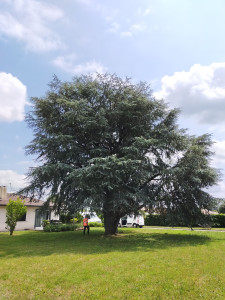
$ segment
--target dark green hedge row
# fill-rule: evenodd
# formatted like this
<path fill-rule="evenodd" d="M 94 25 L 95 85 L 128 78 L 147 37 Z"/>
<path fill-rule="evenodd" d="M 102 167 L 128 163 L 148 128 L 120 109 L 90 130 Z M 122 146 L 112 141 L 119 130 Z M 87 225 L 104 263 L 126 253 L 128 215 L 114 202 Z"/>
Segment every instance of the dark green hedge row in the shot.
<path fill-rule="evenodd" d="M 148 226 L 170 226 L 170 225 L 167 220 L 165 215 L 153 214 L 155 215 L 150 214 L 145 217 L 145 225 Z"/>
<path fill-rule="evenodd" d="M 183 224 L 177 222 L 177 223 L 170 224 L 172 223 L 166 215 L 162 215 L 156 214 L 154 215 L 149 215 L 145 217 L 145 225 L 148 226 L 188 226 Z M 221 228 L 225 228 L 225 214 L 220 214 L 216 215 L 211 215 L 209 221 L 209 223 L 210 227 Z M 194 227 L 199 225 L 195 224 Z"/>
<path fill-rule="evenodd" d="M 213 215 L 212 218 L 213 226 L 211 227 L 220 228 L 225 228 L 225 214 L 220 214 L 216 215 Z"/>

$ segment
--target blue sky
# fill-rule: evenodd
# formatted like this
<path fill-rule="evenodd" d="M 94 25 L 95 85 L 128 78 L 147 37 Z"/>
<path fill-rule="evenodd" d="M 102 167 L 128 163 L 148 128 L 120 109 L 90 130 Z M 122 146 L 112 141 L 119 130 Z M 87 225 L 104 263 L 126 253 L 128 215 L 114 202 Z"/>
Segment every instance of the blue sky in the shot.
<path fill-rule="evenodd" d="M 122 77 L 130 77 L 135 81 L 147 81 L 151 84 L 157 98 L 163 98 L 172 107 L 180 107 L 182 111 L 179 118 L 180 127 L 188 128 L 189 134 L 211 133 L 215 143 L 213 147 L 215 154 L 212 160 L 212 166 L 225 170 L 225 63 L 225 24 L 224 20 L 225 2 L 220 0 L 93 0 L 0 0 L 0 7 L 0 181 L 0 185 L 7 185 L 8 190 L 16 190 L 25 185 L 24 180 L 28 167 L 35 166 L 34 158 L 25 156 L 24 147 L 32 140 L 32 131 L 28 129 L 24 119 L 24 113 L 31 109 L 29 99 L 33 96 L 42 97 L 45 93 L 54 73 L 62 80 L 69 80 L 75 75 L 98 72 L 115 73 Z M 213 196 L 224 197 L 225 186 L 223 177 L 219 184 L 211 189 Z"/>

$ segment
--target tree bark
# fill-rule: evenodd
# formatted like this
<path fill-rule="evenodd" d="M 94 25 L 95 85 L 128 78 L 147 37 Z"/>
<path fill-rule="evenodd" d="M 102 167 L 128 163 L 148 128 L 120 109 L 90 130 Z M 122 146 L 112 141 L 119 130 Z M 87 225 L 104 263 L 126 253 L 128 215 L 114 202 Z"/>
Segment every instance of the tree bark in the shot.
<path fill-rule="evenodd" d="M 105 231 L 105 235 L 115 235 L 117 232 L 118 225 L 120 217 L 119 212 L 115 211 L 114 204 L 114 197 L 118 197 L 114 193 L 110 193 L 108 190 L 106 200 L 103 206 L 104 222 Z"/>
<path fill-rule="evenodd" d="M 120 218 L 118 214 L 111 212 L 108 212 L 104 213 L 104 223 L 105 231 L 105 235 L 114 235 L 118 232 L 117 231 L 119 220 Z"/>

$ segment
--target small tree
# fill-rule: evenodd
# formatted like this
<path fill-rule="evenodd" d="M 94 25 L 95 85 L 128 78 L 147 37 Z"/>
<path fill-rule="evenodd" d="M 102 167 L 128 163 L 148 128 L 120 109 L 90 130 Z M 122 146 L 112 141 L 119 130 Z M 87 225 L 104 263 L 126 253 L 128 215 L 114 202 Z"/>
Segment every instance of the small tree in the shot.
<path fill-rule="evenodd" d="M 9 229 L 10 233 L 10 235 L 13 235 L 17 222 L 27 211 L 27 207 L 25 207 L 24 202 L 18 196 L 17 200 L 15 200 L 9 199 L 9 202 L 6 207 L 6 221 L 7 227 L 5 228 Z"/>

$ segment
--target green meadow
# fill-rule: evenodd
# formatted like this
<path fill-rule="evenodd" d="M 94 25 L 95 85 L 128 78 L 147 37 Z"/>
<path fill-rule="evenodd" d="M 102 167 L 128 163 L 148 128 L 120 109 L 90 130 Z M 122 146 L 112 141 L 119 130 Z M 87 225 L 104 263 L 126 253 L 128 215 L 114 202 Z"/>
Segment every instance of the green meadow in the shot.
<path fill-rule="evenodd" d="M 118 236 L 105 237 L 103 228 L 91 228 L 90 235 L 82 236 L 82 231 L 49 233 L 31 231 L 15 232 L 13 236 L 9 236 L 9 233 L 0 233 L 0 299 L 112 299 L 219 299 L 225 299 L 225 232 L 213 232 L 207 231 L 203 232 L 179 230 L 129 229 L 120 229 Z"/>

